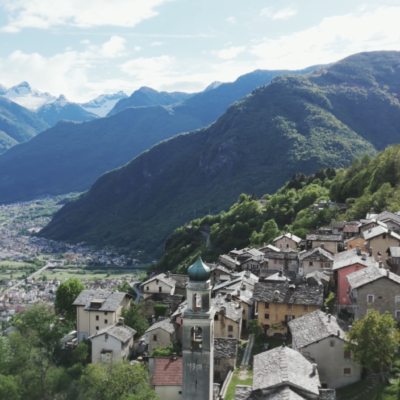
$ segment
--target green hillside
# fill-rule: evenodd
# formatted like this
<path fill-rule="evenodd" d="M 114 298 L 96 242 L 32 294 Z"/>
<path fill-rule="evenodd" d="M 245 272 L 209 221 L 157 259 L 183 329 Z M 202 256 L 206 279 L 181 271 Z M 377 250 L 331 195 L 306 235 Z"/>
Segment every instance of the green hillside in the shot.
<path fill-rule="evenodd" d="M 194 96 L 185 102 L 175 106 L 159 106 L 127 108 L 112 116 L 78 124 L 64 121 L 39 135 L 35 139 L 15 148 L 0 157 L 0 204 L 31 199 L 46 194 L 54 195 L 63 194 L 73 191 L 85 191 L 104 173 L 125 164 L 141 153 L 157 143 L 178 134 L 191 131 L 208 125 L 217 119 L 231 104 L 252 91 L 256 87 L 269 82 L 279 71 L 256 71 L 239 78 L 236 82 L 222 85 L 216 89 Z M 306 73 L 316 68 L 312 67 L 296 73 Z"/>
<path fill-rule="evenodd" d="M 269 243 L 282 232 L 291 232 L 303 238 L 309 230 L 330 225 L 332 220 L 350 220 L 364 218 L 368 212 L 378 213 L 390 208 L 392 212 L 400 211 L 400 145 L 395 145 L 380 153 L 374 159 L 365 155 L 362 160 L 357 158 L 348 169 L 336 170 L 332 168 L 322 169 L 307 177 L 303 174 L 295 173 L 288 182 L 273 195 L 265 195 L 260 202 L 252 196 L 241 194 L 238 201 L 232 205 L 229 211 L 192 220 L 188 225 L 180 227 L 166 240 L 166 252 L 155 268 L 162 270 L 185 271 L 194 261 L 201 250 L 203 259 L 209 262 L 216 261 L 219 255 L 224 254 L 235 248 L 242 248 L 248 246 L 261 246 L 265 243 Z M 313 212 L 313 205 L 321 200 L 333 200 L 345 203 L 344 207 L 335 207 Z M 209 233 L 212 248 L 206 248 L 206 239 L 202 232 Z"/>
<path fill-rule="evenodd" d="M 231 106 L 224 115 L 208 128 L 178 136 L 154 146 L 151 150 L 142 154 L 124 167 L 106 174 L 99 179 L 88 192 L 59 211 L 41 234 L 54 239 L 87 242 L 97 244 L 110 244 L 120 247 L 142 249 L 159 255 L 163 253 L 165 240 L 175 228 L 197 217 L 225 210 L 237 199 L 240 193 L 255 193 L 259 196 L 274 192 L 296 172 L 309 175 L 318 169 L 330 166 L 335 168 L 348 167 L 355 157 L 363 158 L 365 154 L 373 155 L 388 144 L 400 141 L 400 106 L 389 85 L 381 85 L 383 81 L 396 80 L 400 66 L 400 52 L 376 52 L 363 55 L 358 74 L 368 71 L 368 84 L 354 83 L 353 70 L 345 65 L 358 64 L 359 54 L 334 64 L 328 71 L 316 72 L 308 77 L 288 75 L 275 78 L 270 84 L 254 90 L 252 94 Z M 342 80 L 337 79 L 332 83 L 328 80 L 330 71 L 341 71 Z M 387 76 L 381 79 L 381 64 L 386 64 Z M 350 70 L 348 83 L 344 78 L 345 69 Z M 366 113 L 365 107 L 372 113 Z"/>
<path fill-rule="evenodd" d="M 0 154 L 5 152 L 8 149 L 19 143 L 22 143 L 29 140 L 45 129 L 46 129 L 50 126 L 34 113 L 23 107 L 5 98 L 0 97 Z"/>

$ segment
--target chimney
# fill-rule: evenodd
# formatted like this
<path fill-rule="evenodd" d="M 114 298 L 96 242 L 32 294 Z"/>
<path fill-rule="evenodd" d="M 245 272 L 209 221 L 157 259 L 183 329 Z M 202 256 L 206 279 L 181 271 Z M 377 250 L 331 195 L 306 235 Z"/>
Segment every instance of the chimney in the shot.
<path fill-rule="evenodd" d="M 119 317 L 118 323 L 121 325 L 124 325 L 124 318 L 123 317 Z"/>
<path fill-rule="evenodd" d="M 340 337 L 340 330 L 337 330 L 337 336 Z"/>
<path fill-rule="evenodd" d="M 224 316 L 225 316 L 226 312 L 226 306 L 225 308 L 224 306 L 220 308 L 220 314 Z"/>
<path fill-rule="evenodd" d="M 241 290 L 246 290 L 246 285 L 244 284 L 241 285 Z"/>
<path fill-rule="evenodd" d="M 277 299 L 275 300 L 279 299 L 280 292 L 277 290 L 275 290 L 274 293 L 274 299 Z"/>
<path fill-rule="evenodd" d="M 246 270 L 244 275 L 246 278 L 250 278 L 251 274 L 252 273 L 248 270 Z"/>
<path fill-rule="evenodd" d="M 328 322 L 331 322 L 331 314 L 328 314 Z"/>
<path fill-rule="evenodd" d="M 379 268 L 383 268 L 383 262 L 381 261 L 379 261 Z"/>
<path fill-rule="evenodd" d="M 229 293 L 227 294 L 226 295 L 226 299 L 227 301 L 231 301 L 231 294 Z"/>
<path fill-rule="evenodd" d="M 170 271 L 167 271 L 166 273 L 166 277 L 169 278 L 170 278 Z"/>
<path fill-rule="evenodd" d="M 373 249 L 371 246 L 369 249 L 369 256 L 372 257 Z"/>
<path fill-rule="evenodd" d="M 386 271 L 387 278 L 388 276 L 389 278 L 389 272 L 390 272 L 388 268 Z"/>
<path fill-rule="evenodd" d="M 312 366 L 313 369 L 312 374 L 315 375 L 316 375 L 317 371 L 317 364 L 313 363 Z"/>
<path fill-rule="evenodd" d="M 296 286 L 293 284 L 292 283 L 289 287 L 290 292 L 291 291 L 295 291 Z"/>
<path fill-rule="evenodd" d="M 238 288 L 237 292 L 237 296 L 240 296 L 240 290 Z"/>
<path fill-rule="evenodd" d="M 361 256 L 362 260 L 366 260 L 367 258 L 366 254 L 364 252 Z"/>
<path fill-rule="evenodd" d="M 325 244 L 323 243 L 321 243 L 320 246 L 323 250 L 325 248 Z"/>
<path fill-rule="evenodd" d="M 356 249 L 356 254 L 359 256 L 361 256 L 361 250 L 359 244 L 357 244 Z"/>
<path fill-rule="evenodd" d="M 283 272 L 282 268 L 279 272 L 279 276 L 282 277 L 283 276 Z"/>

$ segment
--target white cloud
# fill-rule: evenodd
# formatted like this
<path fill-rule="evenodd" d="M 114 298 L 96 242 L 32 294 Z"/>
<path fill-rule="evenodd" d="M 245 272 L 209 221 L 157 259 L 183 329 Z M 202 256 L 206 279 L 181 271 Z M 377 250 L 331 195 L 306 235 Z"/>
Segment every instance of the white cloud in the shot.
<path fill-rule="evenodd" d="M 55 0 L 0 0 L 0 4 L 3 6 L 7 13 L 8 23 L 2 30 L 9 32 L 17 32 L 24 28 L 30 28 L 47 29 L 51 27 L 60 25 L 84 28 L 103 26 L 113 26 L 132 27 L 144 20 L 155 16 L 159 13 L 154 9 L 161 4 L 169 0 L 94 0 L 67 0 L 57 1 L 55 6 Z"/>
<path fill-rule="evenodd" d="M 163 44 L 163 42 L 157 41 L 156 42 L 152 42 L 151 45 L 152 46 L 159 46 Z"/>
<path fill-rule="evenodd" d="M 236 58 L 239 54 L 245 50 L 245 46 L 232 46 L 232 47 L 225 49 L 221 50 L 218 52 L 217 53 L 218 57 L 222 59 L 231 59 Z"/>
<path fill-rule="evenodd" d="M 84 39 L 86 40 L 83 40 L 79 43 L 84 44 L 90 44 L 90 40 Z"/>
<path fill-rule="evenodd" d="M 224 20 L 230 23 L 233 24 L 237 23 L 236 22 L 236 21 L 235 17 L 232 16 L 227 18 Z"/>
<path fill-rule="evenodd" d="M 158 74 L 156 75 L 160 78 L 172 72 L 176 60 L 172 57 L 167 55 L 163 55 L 158 57 L 150 57 L 148 58 L 142 57 L 131 60 L 124 63 L 120 66 L 121 71 L 131 76 L 135 76 L 138 80 L 146 80 L 149 75 Z"/>
<path fill-rule="evenodd" d="M 297 10 L 296 9 L 292 7 L 287 7 L 276 11 L 275 12 L 273 7 L 267 7 L 269 8 L 264 8 L 261 12 L 261 16 L 266 16 L 274 20 L 281 19 L 287 19 L 297 14 Z"/>
<path fill-rule="evenodd" d="M 139 51 L 143 49 L 142 48 L 141 46 L 135 46 L 134 49 L 135 51 Z"/>
<path fill-rule="evenodd" d="M 125 50 L 125 44 L 126 40 L 124 38 L 116 36 L 112 36 L 109 41 L 104 43 L 101 48 L 101 55 L 102 55 L 107 58 L 114 58 L 123 55 L 123 51 Z"/>
<path fill-rule="evenodd" d="M 253 46 L 251 52 L 262 59 L 266 68 L 271 69 L 287 68 L 292 69 L 301 68 L 315 64 L 333 62 L 355 53 L 378 50 L 400 50 L 400 26 L 398 22 L 400 18 L 400 7 L 381 7 L 373 11 L 325 18 L 316 26 L 289 35 L 285 35 L 275 39 L 266 38 L 259 44 Z"/>

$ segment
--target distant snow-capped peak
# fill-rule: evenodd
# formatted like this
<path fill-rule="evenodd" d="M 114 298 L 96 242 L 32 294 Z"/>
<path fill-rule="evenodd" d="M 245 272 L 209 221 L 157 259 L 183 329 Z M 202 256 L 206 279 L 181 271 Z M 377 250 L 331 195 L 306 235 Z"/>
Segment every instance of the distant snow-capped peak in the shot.
<path fill-rule="evenodd" d="M 111 94 L 105 94 L 101 95 L 90 101 L 86 103 L 81 104 L 81 107 L 87 111 L 95 114 L 101 117 L 105 117 L 108 113 L 120 99 L 129 97 L 122 91 L 117 92 L 119 93 Z"/>
<path fill-rule="evenodd" d="M 209 85 L 208 85 L 204 91 L 205 92 L 216 88 L 222 84 L 222 82 L 216 81 L 213 82 Z"/>

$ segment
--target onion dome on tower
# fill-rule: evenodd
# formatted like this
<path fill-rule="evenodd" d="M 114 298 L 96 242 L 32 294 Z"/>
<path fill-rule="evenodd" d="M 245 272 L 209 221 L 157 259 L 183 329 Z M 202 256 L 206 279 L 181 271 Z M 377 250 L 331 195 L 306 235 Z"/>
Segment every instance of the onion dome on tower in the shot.
<path fill-rule="evenodd" d="M 197 259 L 193 265 L 189 267 L 188 272 L 188 276 L 189 274 L 190 281 L 205 282 L 210 278 L 211 272 L 210 268 L 203 262 L 200 255 L 199 255 Z"/>

